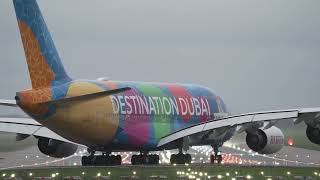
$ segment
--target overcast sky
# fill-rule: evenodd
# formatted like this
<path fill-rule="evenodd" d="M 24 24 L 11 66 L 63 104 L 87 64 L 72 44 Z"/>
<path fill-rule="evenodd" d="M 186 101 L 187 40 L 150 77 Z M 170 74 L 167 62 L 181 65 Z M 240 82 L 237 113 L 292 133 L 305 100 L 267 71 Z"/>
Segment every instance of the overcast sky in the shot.
<path fill-rule="evenodd" d="M 94 79 L 100 77 L 108 77 L 115 80 L 126 80 L 194 83 L 207 86 L 223 97 L 230 109 L 235 113 L 285 108 L 320 106 L 320 82 L 319 78 L 320 56 L 320 1 L 316 0 L 265 0 L 261 1 L 245 0 L 224 0 L 218 1 L 210 0 L 69 0 L 38 0 L 66 69 L 73 78 Z M 11 0 L 0 0 L 0 57 L 1 61 L 0 72 L 0 98 L 13 98 L 16 91 L 31 87 L 13 7 Z"/>

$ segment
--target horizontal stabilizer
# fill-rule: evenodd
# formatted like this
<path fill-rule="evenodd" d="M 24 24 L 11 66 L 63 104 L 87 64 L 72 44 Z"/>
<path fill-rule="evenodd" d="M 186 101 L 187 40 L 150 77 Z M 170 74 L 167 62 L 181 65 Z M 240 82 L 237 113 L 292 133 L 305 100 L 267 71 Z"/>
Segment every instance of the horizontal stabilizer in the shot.
<path fill-rule="evenodd" d="M 15 100 L 10 100 L 0 99 L 0 105 L 7 106 L 16 107 L 17 105 Z"/>
<path fill-rule="evenodd" d="M 132 89 L 129 87 L 125 87 L 123 88 L 115 89 L 111 90 L 103 91 L 95 93 L 87 94 L 78 96 L 68 97 L 56 100 L 45 102 L 39 103 L 42 104 L 50 104 L 65 103 L 79 101 L 85 101 L 94 99 L 102 97 L 111 95 L 116 94 L 130 90 Z"/>

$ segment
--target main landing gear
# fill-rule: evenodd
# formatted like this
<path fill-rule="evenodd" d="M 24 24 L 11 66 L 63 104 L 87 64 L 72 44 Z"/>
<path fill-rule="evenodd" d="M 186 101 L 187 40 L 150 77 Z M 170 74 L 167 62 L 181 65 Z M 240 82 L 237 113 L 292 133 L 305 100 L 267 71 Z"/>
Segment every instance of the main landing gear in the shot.
<path fill-rule="evenodd" d="M 158 155 L 148 155 L 148 153 L 146 152 L 144 152 L 139 155 L 132 155 L 131 160 L 131 164 L 134 165 L 157 165 L 159 164 L 159 160 L 160 160 Z"/>
<path fill-rule="evenodd" d="M 91 150 L 89 150 L 87 151 L 91 154 L 88 156 L 83 156 L 81 161 L 83 166 L 112 166 L 121 165 L 122 160 L 120 155 L 110 155 L 110 153 L 106 154 L 99 155 L 95 155 L 95 151 Z"/>
<path fill-rule="evenodd" d="M 219 151 L 219 147 L 217 146 L 213 146 L 214 151 L 214 155 L 211 155 L 210 158 L 210 163 L 213 164 L 218 163 L 216 164 L 221 164 L 222 160 L 223 160 L 222 156 Z"/>
<path fill-rule="evenodd" d="M 179 148 L 179 153 L 177 154 L 172 154 L 170 158 L 170 163 L 173 164 L 190 164 L 192 159 L 190 154 L 183 154 L 182 149 L 183 148 Z"/>

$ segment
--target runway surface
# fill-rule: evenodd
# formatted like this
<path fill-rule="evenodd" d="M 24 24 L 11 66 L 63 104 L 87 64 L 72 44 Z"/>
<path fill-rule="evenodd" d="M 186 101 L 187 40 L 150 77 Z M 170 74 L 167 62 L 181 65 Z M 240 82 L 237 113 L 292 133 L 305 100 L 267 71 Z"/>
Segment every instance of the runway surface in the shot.
<path fill-rule="evenodd" d="M 309 167 L 320 167 L 320 160 L 319 151 L 308 150 L 299 148 L 285 147 L 279 152 L 273 155 L 260 155 L 252 151 L 244 144 L 238 144 L 227 143 L 220 149 L 223 155 L 223 164 L 233 164 L 251 166 L 286 166 Z M 0 170 L 19 168 L 23 167 L 26 168 L 32 168 L 56 166 L 77 166 L 81 165 L 81 156 L 88 154 L 84 148 L 79 148 L 78 152 L 72 156 L 64 159 L 55 159 L 44 155 L 38 150 L 37 146 L 33 146 L 26 149 L 7 153 L 0 153 Z M 212 148 L 209 146 L 202 146 L 200 147 L 193 147 L 188 151 L 192 156 L 192 163 L 196 164 L 209 163 L 209 157 L 212 152 Z M 160 160 L 161 164 L 168 164 L 171 153 L 177 153 L 177 151 L 165 151 L 163 152 L 154 152 L 160 155 Z M 122 157 L 124 165 L 130 165 L 131 154 L 136 154 L 136 152 L 122 152 L 113 154 L 120 154 Z"/>

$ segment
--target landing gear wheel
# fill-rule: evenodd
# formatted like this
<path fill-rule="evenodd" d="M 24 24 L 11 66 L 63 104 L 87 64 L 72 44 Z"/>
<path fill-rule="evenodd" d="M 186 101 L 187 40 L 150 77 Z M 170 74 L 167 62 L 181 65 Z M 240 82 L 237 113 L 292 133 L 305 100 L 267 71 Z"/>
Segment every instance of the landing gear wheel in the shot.
<path fill-rule="evenodd" d="M 131 164 L 133 165 L 137 165 L 137 156 L 136 155 L 132 155 L 131 158 Z"/>
<path fill-rule="evenodd" d="M 218 160 L 218 164 L 221 164 L 223 159 L 222 155 L 218 155 L 217 162 Z"/>
<path fill-rule="evenodd" d="M 221 164 L 223 159 L 222 155 L 216 155 L 218 156 L 212 155 L 210 157 L 210 163 L 213 164 L 218 163 L 216 164 Z"/>
<path fill-rule="evenodd" d="M 215 164 L 215 156 L 214 155 L 210 155 L 210 162 L 211 164 Z"/>
<path fill-rule="evenodd" d="M 133 155 L 131 158 L 131 164 L 134 165 L 143 165 L 141 164 L 150 165 L 155 165 L 159 164 L 159 159 L 160 159 L 158 155 Z"/>
<path fill-rule="evenodd" d="M 215 144 L 217 145 L 212 145 L 212 147 L 214 151 L 214 155 L 211 155 L 210 158 L 210 163 L 213 164 L 218 163 L 216 164 L 221 164 L 223 159 L 222 155 L 219 153 L 219 147 L 223 146 L 221 145 L 223 144 Z"/>
<path fill-rule="evenodd" d="M 172 154 L 170 159 L 170 163 L 173 164 L 189 164 L 191 163 L 191 159 L 192 159 L 190 154 L 184 154 L 180 153 L 178 154 Z"/>
<path fill-rule="evenodd" d="M 118 156 L 111 156 L 113 166 L 114 165 L 121 165 L 122 161 L 122 159 L 120 155 L 116 155 Z"/>
<path fill-rule="evenodd" d="M 177 154 L 172 154 L 170 158 L 170 163 L 172 164 L 176 164 L 177 160 Z"/>
<path fill-rule="evenodd" d="M 94 161 L 94 165 L 97 166 L 101 166 L 108 165 L 108 160 L 107 162 L 108 158 L 107 160 L 106 156 L 101 155 L 99 156 L 95 156 Z"/>
<path fill-rule="evenodd" d="M 92 156 L 83 156 L 81 160 L 83 166 L 110 166 L 121 165 L 122 161 L 121 157 L 120 155 L 114 156 L 102 155 L 96 156 L 90 155 Z"/>
<path fill-rule="evenodd" d="M 159 164 L 159 159 L 160 159 L 158 155 L 150 155 L 148 156 L 147 157 L 147 161 L 148 163 L 146 164 L 155 165 Z"/>
<path fill-rule="evenodd" d="M 139 165 L 143 164 L 143 162 L 142 155 L 132 155 L 131 161 L 132 165 Z"/>
<path fill-rule="evenodd" d="M 89 166 L 93 165 L 92 160 L 93 162 L 93 157 L 91 156 L 83 156 L 81 160 L 82 165 L 85 166 Z"/>

